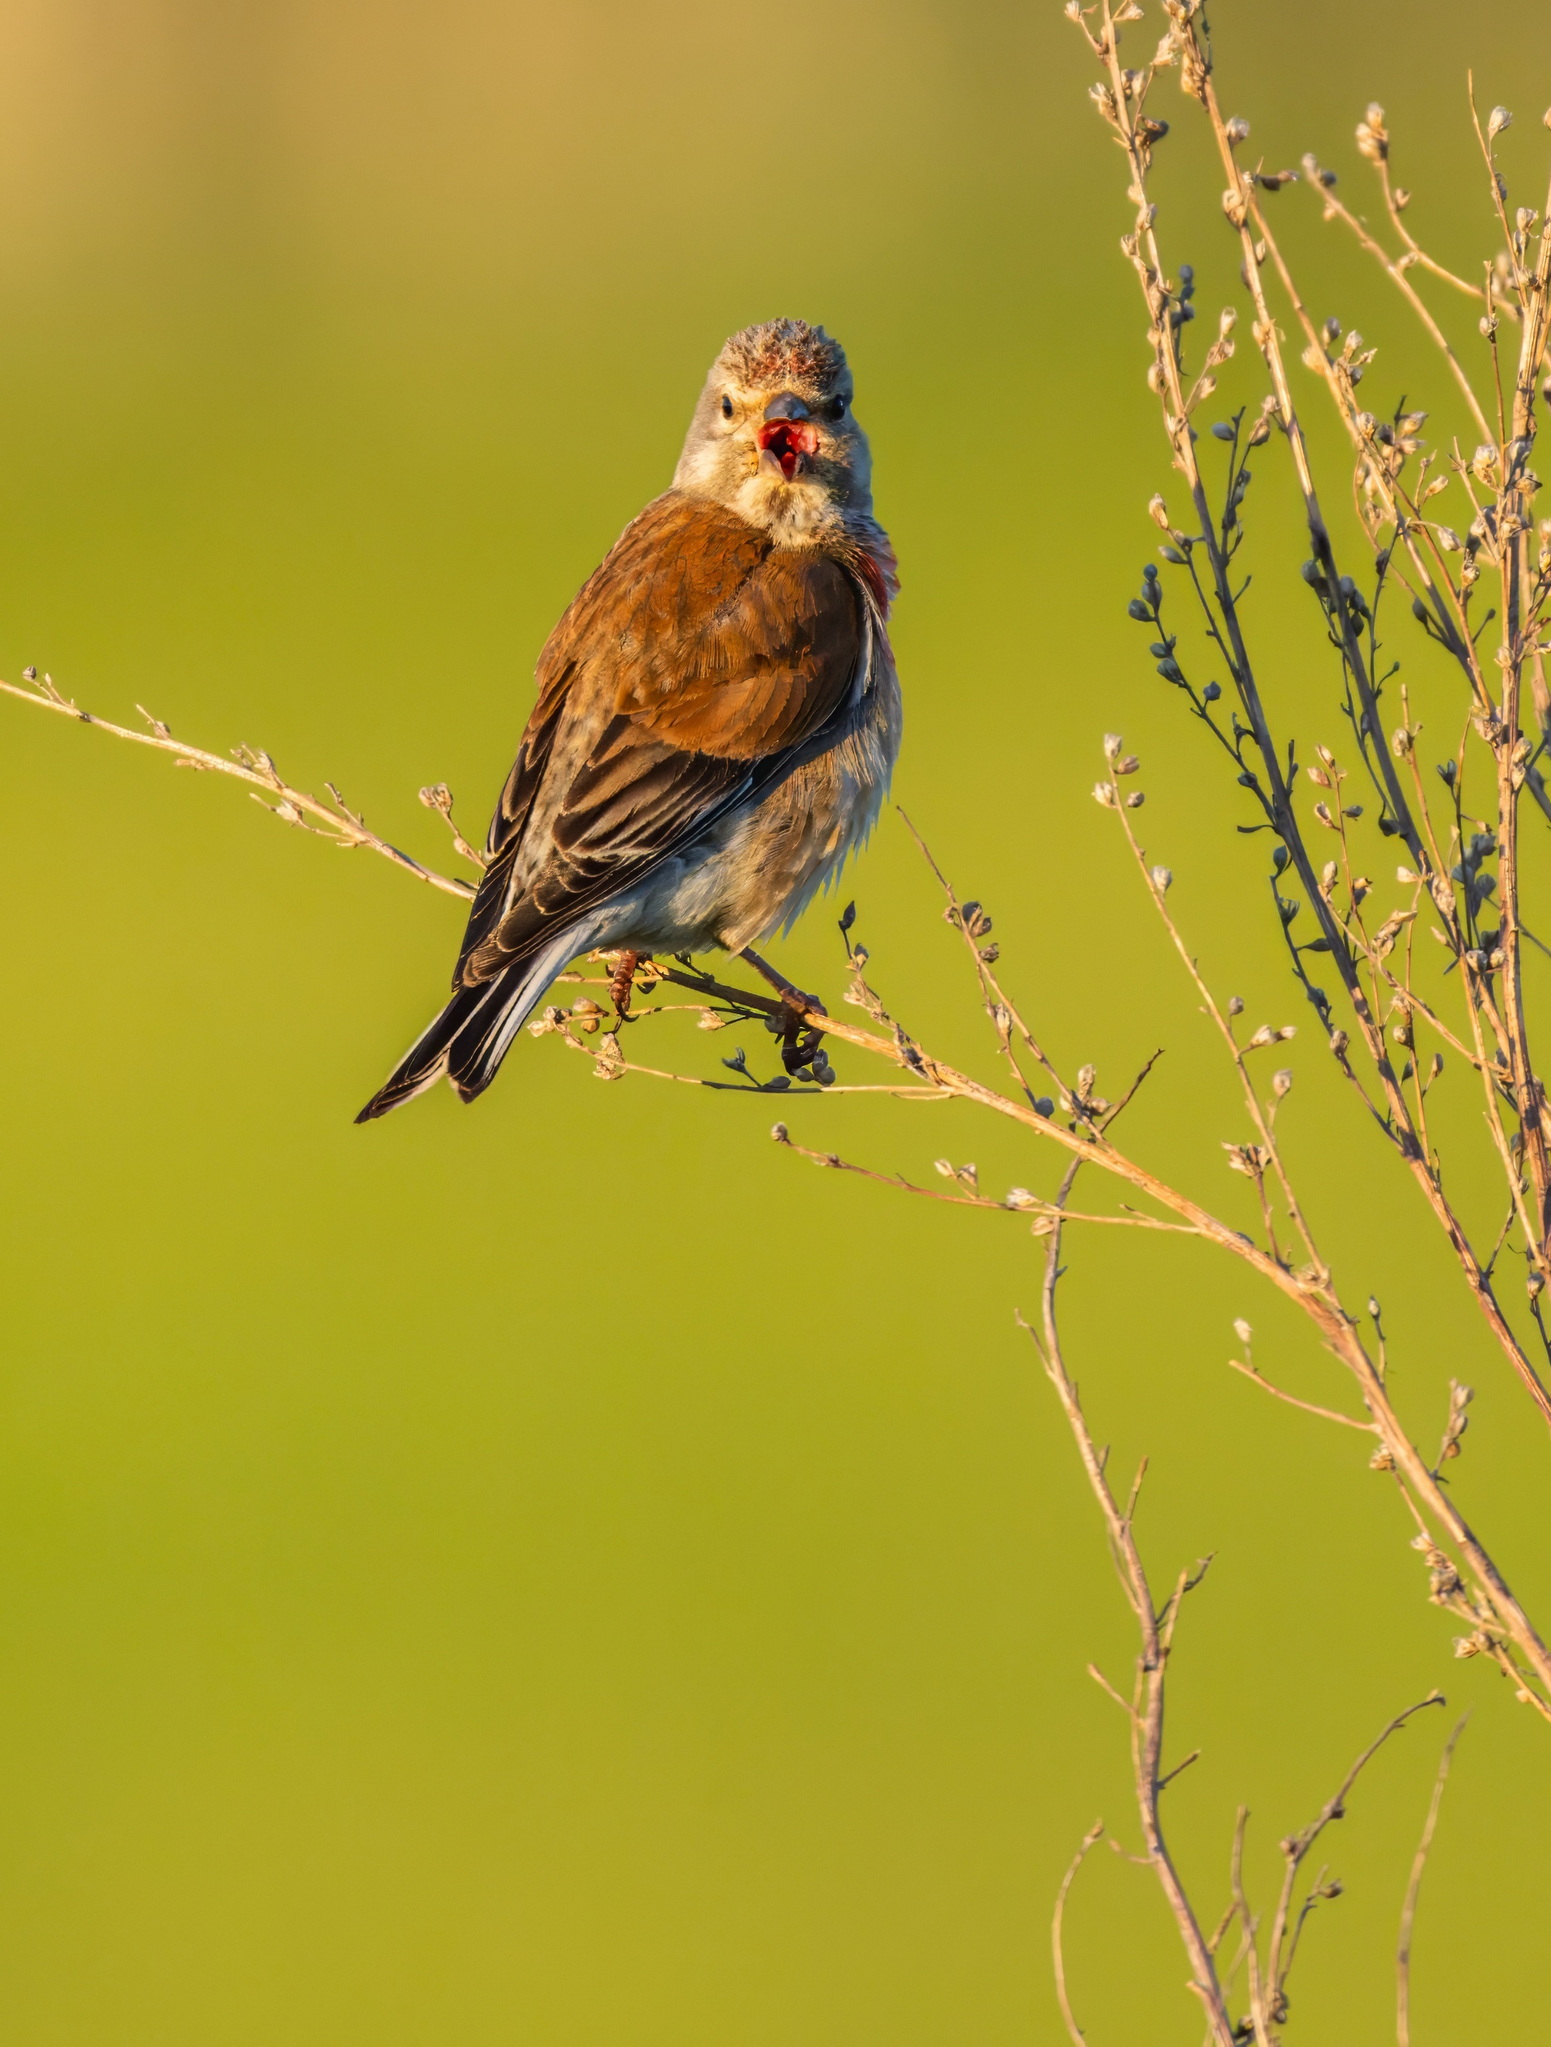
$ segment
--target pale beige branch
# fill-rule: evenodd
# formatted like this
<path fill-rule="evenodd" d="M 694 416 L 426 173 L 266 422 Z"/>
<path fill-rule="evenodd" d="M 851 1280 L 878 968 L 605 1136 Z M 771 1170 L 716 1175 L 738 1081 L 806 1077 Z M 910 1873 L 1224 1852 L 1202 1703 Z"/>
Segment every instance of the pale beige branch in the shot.
<path fill-rule="evenodd" d="M 256 799 L 284 822 L 310 831 L 346 850 L 365 849 L 377 854 L 429 886 L 468 900 L 474 893 L 473 885 L 430 869 L 368 829 L 359 814 L 351 810 L 331 784 L 329 803 L 292 786 L 281 777 L 269 754 L 243 747 L 231 758 L 177 740 L 165 723 L 142 710 L 150 730 L 143 732 L 123 727 L 80 708 L 57 690 L 47 675 L 33 687 L 23 687 L 0 679 L 0 691 L 16 700 L 56 713 L 129 742 L 168 754 L 181 766 L 228 776 L 249 785 Z"/>
<path fill-rule="evenodd" d="M 1379 1434 L 1376 1425 L 1319 1405 L 1308 1402 L 1292 1395 L 1268 1380 L 1252 1366 L 1230 1357 L 1227 1361 L 1231 1367 L 1274 1398 L 1316 1416 L 1371 1435 Z"/>
<path fill-rule="evenodd" d="M 1415 1915 L 1423 1877 L 1437 1823 L 1454 1750 L 1469 1719 L 1468 1712 L 1456 1724 L 1444 1745 L 1422 1834 L 1413 1862 L 1403 1902 L 1397 1950 L 1397 2047 L 1410 2047 L 1410 1986 L 1412 1943 Z"/>
<path fill-rule="evenodd" d="M 1059 1886 L 1053 1912 L 1051 1934 L 1053 1967 L 1057 1999 L 1069 2037 L 1076 2047 L 1084 2047 L 1085 2035 L 1077 2023 L 1070 2003 L 1066 1981 L 1063 1937 L 1065 1908 L 1068 1895 L 1082 1864 L 1093 1847 L 1104 1837 L 1104 1823 L 1099 1819 L 1085 1835 Z"/>

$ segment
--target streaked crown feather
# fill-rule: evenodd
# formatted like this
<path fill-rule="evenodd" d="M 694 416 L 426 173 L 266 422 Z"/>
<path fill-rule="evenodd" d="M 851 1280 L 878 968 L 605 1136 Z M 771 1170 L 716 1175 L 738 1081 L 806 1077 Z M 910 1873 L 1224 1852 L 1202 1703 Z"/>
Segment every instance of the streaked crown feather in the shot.
<path fill-rule="evenodd" d="M 829 385 L 839 378 L 847 366 L 844 351 L 824 330 L 799 319 L 783 318 L 751 325 L 728 339 L 721 352 L 719 363 L 746 385 L 761 386 L 783 381 Z"/>

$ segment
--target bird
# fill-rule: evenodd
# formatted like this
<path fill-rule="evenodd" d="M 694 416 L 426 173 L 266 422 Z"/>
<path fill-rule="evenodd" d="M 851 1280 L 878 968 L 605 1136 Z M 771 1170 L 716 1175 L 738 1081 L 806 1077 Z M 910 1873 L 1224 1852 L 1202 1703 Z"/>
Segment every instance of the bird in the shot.
<path fill-rule="evenodd" d="M 355 1120 L 375 1120 L 445 1077 L 465 1104 L 487 1089 L 517 1033 L 570 961 L 597 948 L 623 953 L 624 991 L 640 958 L 720 952 L 747 958 L 789 995 L 795 991 L 751 949 L 793 921 L 869 835 L 889 786 L 901 739 L 901 693 L 887 625 L 898 584 L 893 546 L 873 513 L 870 445 L 854 411 L 854 382 L 843 347 L 820 326 L 788 317 L 747 326 L 724 343 L 701 390 L 669 488 L 640 511 L 564 613 L 537 661 L 537 697 L 489 829 L 484 868 L 452 978 L 452 997 Z"/>

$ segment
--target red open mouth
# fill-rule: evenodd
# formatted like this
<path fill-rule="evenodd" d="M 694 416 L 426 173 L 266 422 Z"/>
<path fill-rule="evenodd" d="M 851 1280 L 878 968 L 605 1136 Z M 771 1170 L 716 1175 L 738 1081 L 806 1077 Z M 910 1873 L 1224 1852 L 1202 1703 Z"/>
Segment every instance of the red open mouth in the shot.
<path fill-rule="evenodd" d="M 770 454 L 786 481 L 792 480 L 802 462 L 817 453 L 818 435 L 814 426 L 801 421 L 782 419 L 763 425 L 759 430 L 758 443 L 762 456 Z"/>

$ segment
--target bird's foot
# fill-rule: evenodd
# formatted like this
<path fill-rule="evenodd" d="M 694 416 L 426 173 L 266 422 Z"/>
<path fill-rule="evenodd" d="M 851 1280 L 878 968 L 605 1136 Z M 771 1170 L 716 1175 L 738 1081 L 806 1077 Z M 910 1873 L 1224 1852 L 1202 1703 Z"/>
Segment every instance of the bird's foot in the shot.
<path fill-rule="evenodd" d="M 623 1022 L 629 1018 L 631 996 L 636 970 L 649 956 L 627 949 L 618 954 L 610 978 L 608 991 L 619 1021 Z"/>
<path fill-rule="evenodd" d="M 823 1040 L 823 1031 L 806 1023 L 806 1016 L 813 1011 L 824 1012 L 823 1000 L 799 989 L 750 948 L 745 948 L 739 956 L 757 970 L 777 991 L 782 1005 L 770 1027 L 778 1030 L 782 1040 L 781 1053 L 784 1070 L 791 1075 L 812 1067 Z"/>
<path fill-rule="evenodd" d="M 817 1027 L 805 1026 L 797 1009 L 788 1009 L 782 1034 L 781 1053 L 783 1066 L 788 1075 L 795 1075 L 807 1069 L 817 1071 L 827 1065 L 827 1059 L 821 1050 L 824 1034 Z"/>

